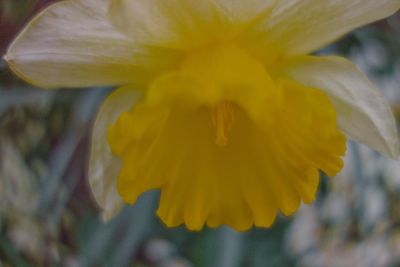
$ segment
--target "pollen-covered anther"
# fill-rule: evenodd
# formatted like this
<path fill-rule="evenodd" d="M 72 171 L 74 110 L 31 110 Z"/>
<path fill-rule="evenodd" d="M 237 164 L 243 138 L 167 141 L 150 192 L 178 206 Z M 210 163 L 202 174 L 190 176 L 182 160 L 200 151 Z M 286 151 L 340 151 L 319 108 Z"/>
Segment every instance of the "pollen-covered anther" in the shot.
<path fill-rule="evenodd" d="M 212 124 L 216 129 L 216 135 L 215 144 L 222 147 L 227 145 L 228 141 L 227 133 L 232 129 L 235 118 L 235 113 L 233 104 L 227 101 L 223 101 L 216 106 L 212 108 L 211 112 L 211 116 Z"/>

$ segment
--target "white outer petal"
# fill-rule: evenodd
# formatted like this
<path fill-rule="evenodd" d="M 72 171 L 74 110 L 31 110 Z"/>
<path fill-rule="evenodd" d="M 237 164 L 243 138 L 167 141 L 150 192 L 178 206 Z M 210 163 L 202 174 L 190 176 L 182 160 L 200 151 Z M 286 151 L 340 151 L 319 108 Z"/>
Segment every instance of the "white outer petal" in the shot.
<path fill-rule="evenodd" d="M 255 47 L 262 53 L 263 49 L 276 49 L 284 55 L 298 55 L 307 54 L 316 50 L 332 42 L 351 31 L 359 27 L 384 18 L 394 14 L 400 7 L 400 0 L 279 0 L 272 12 L 251 29 L 245 39 L 249 39 L 253 44 L 248 44 Z"/>
<path fill-rule="evenodd" d="M 95 198 L 100 207 L 103 209 L 103 219 L 108 220 L 118 213 L 124 203 L 117 192 L 117 179 L 122 165 L 120 159 L 113 155 L 108 144 L 107 137 L 108 127 L 115 122 L 119 115 L 123 112 L 130 110 L 138 98 L 138 92 L 128 87 L 121 87 L 108 96 L 102 105 L 98 113 L 93 129 L 92 135 L 90 156 L 89 165 L 89 183 Z"/>
<path fill-rule="evenodd" d="M 19 35 L 10 46 L 4 58 L 15 73 L 29 83 L 46 88 L 69 87 L 81 87 L 125 84 L 130 83 L 139 83 L 143 80 L 147 81 L 152 72 L 169 64 L 175 56 L 174 52 L 140 46 L 124 35 L 115 30 L 108 19 L 108 10 L 109 0 L 66 0 L 51 5 L 36 16 Z"/>
<path fill-rule="evenodd" d="M 307 86 L 321 89 L 327 93 L 336 109 L 339 127 L 354 140 L 367 145 L 379 152 L 391 158 L 398 158 L 400 154 L 398 134 L 394 117 L 389 105 L 373 84 L 369 80 L 354 64 L 344 58 L 332 56 L 328 57 L 322 57 L 304 56 L 286 63 L 280 73 L 293 79 Z"/>
<path fill-rule="evenodd" d="M 110 7 L 110 19 L 115 27 L 130 37 L 137 42 L 165 47 L 172 47 L 180 49 L 187 49 L 197 47 L 216 40 L 228 40 L 246 28 L 248 24 L 257 19 L 260 15 L 268 12 L 278 0 L 166 0 L 112 0 Z"/>

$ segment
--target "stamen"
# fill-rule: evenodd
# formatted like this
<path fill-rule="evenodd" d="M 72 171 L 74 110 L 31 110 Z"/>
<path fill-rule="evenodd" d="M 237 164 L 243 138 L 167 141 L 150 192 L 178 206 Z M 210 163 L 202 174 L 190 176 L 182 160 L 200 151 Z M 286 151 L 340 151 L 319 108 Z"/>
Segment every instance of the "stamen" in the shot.
<path fill-rule="evenodd" d="M 213 126 L 216 128 L 216 137 L 215 141 L 216 145 L 221 146 L 226 146 L 228 141 L 227 135 L 225 134 L 231 130 L 234 122 L 235 116 L 233 105 L 230 102 L 224 101 L 211 110 L 211 118 Z"/>

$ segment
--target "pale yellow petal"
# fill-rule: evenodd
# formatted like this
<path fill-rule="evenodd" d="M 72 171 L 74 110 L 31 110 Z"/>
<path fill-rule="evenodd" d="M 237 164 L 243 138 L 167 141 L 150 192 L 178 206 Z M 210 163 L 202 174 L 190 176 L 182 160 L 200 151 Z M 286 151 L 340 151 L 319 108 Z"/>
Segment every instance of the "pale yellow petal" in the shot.
<path fill-rule="evenodd" d="M 234 0 L 171 0 L 167 1 L 161 0 L 112 0 L 110 8 L 110 17 L 116 28 L 125 33 L 138 42 L 149 44 L 178 48 L 183 49 L 195 47 L 211 41 L 225 40 L 233 38 L 237 34 L 246 28 L 248 24 L 267 12 L 277 0 L 252 0 L 248 1 Z"/>
<path fill-rule="evenodd" d="M 338 117 L 338 123 L 341 129 L 348 134 L 350 138 L 367 145 L 379 152 L 389 157 L 395 158 L 399 157 L 399 141 L 394 117 L 392 113 L 389 105 L 377 89 L 362 72 L 358 70 L 356 66 L 346 59 L 338 57 L 319 57 L 305 56 L 293 60 L 285 64 L 279 74 L 288 76 L 308 86 L 319 88 L 328 94 L 336 109 Z"/>
<path fill-rule="evenodd" d="M 239 0 L 215 0 L 211 2 L 213 2 L 221 11 L 224 15 L 227 21 L 228 19 L 232 23 L 241 23 L 251 21 L 267 14 L 276 4 L 280 0 L 245 0 L 247 1 Z"/>
<path fill-rule="evenodd" d="M 91 146 L 88 175 L 91 188 L 94 196 L 101 209 L 103 210 L 103 218 L 107 220 L 114 216 L 124 204 L 117 191 L 117 178 L 121 169 L 121 161 L 111 153 L 107 140 L 108 127 L 115 122 L 117 118 L 121 113 L 130 109 L 138 98 L 138 92 L 136 92 L 129 87 L 122 87 L 111 94 L 104 102 L 99 111 L 93 128 Z"/>
<path fill-rule="evenodd" d="M 363 25 L 382 19 L 391 15 L 397 11 L 400 7 L 400 0 L 280 0 L 271 13 L 262 20 L 248 32 L 244 39 L 252 48 L 261 52 L 273 49 L 284 55 L 290 55 L 307 54 L 320 48 L 334 41 L 345 34 Z"/>
<path fill-rule="evenodd" d="M 80 87 L 123 84 L 130 82 L 140 83 L 145 82 L 160 70 L 171 67 L 177 53 L 160 49 L 140 47 L 113 28 L 108 20 L 107 12 L 108 0 L 67 0 L 52 5 L 46 9 L 33 19 L 11 45 L 5 57 L 13 71 L 26 81 L 35 85 L 48 88 L 61 87 Z"/>

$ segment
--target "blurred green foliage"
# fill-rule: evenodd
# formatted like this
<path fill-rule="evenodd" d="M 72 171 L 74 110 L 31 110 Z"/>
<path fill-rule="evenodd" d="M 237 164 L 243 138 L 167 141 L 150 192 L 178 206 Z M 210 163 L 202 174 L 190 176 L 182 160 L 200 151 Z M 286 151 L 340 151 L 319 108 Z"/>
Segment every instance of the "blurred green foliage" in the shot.
<path fill-rule="evenodd" d="M 108 223 L 103 223 L 87 184 L 86 174 L 88 151 L 92 122 L 100 103 L 109 92 L 109 88 L 97 88 L 75 91 L 46 91 L 31 87 L 21 82 L 10 73 L 2 61 L 0 67 L 0 267 L 63 266 L 169 267 L 188 266 L 227 267 L 344 266 L 366 266 L 357 261 L 344 262 L 345 257 L 357 259 L 367 252 L 368 243 L 375 253 L 383 248 L 391 254 L 376 265 L 372 262 L 370 266 L 400 266 L 400 235 L 398 230 L 400 211 L 397 204 L 400 190 L 393 190 L 399 184 L 400 174 L 388 172 L 390 163 L 371 152 L 355 145 L 351 151 L 349 163 L 354 168 L 333 181 L 323 177 L 319 199 L 314 205 L 305 208 L 293 218 L 279 218 L 271 229 L 255 229 L 246 233 L 236 233 L 228 228 L 206 229 L 200 232 L 188 232 L 185 228 L 167 229 L 153 216 L 158 197 L 157 192 L 150 192 L 142 196 L 135 206 L 125 207 L 121 214 Z M 362 29 L 320 52 L 341 54 L 353 58 L 377 83 L 385 85 L 383 93 L 390 99 L 396 112 L 400 116 L 400 93 L 397 85 L 400 78 L 399 61 L 400 21 L 397 16 Z M 3 0 L 1 4 L 0 37 L 3 51 L 28 18 L 50 1 L 16 0 Z M 378 210 L 388 210 L 383 215 L 378 212 L 373 220 L 366 215 L 376 202 L 367 202 L 371 189 L 385 199 L 385 206 L 378 206 Z M 339 201 L 338 208 L 328 206 Z M 371 163 L 374 167 L 365 168 L 366 162 Z M 382 243 L 372 243 L 375 239 Z"/>
<path fill-rule="evenodd" d="M 31 12 L 34 6 L 37 2 L 36 0 L 29 0 L 31 1 L 23 0 L 16 0 L 12 1 L 2 1 L 1 7 L 2 9 L 2 15 L 4 19 L 13 22 L 17 21 L 24 17 L 26 17 L 29 12 Z"/>

